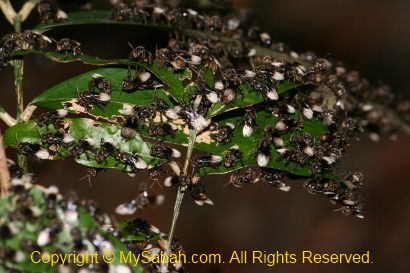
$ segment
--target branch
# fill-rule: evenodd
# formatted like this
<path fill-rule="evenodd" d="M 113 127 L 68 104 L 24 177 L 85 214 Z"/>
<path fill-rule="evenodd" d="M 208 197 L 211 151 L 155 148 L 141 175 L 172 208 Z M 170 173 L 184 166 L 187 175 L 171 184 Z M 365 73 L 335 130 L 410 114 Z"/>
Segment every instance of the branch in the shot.
<path fill-rule="evenodd" d="M 0 109 L 0 119 L 4 121 L 6 124 L 6 125 L 10 127 L 15 125 L 17 123 L 15 119 L 8 114 L 1 106 Z"/>
<path fill-rule="evenodd" d="M 17 14 L 16 13 L 10 2 L 11 1 L 5 0 L 0 0 L 0 8 L 5 16 L 7 20 L 10 24 L 14 25 L 14 19 Z"/>
<path fill-rule="evenodd" d="M 8 191 L 10 184 L 10 174 L 8 169 L 7 160 L 3 143 L 3 139 L 0 131 L 0 196 L 1 198 L 5 197 L 8 193 Z"/>
<path fill-rule="evenodd" d="M 33 113 L 37 108 L 37 106 L 30 104 L 24 109 L 25 110 L 21 113 L 20 118 L 20 120 L 23 121 L 28 121 L 31 117 Z"/>
<path fill-rule="evenodd" d="M 22 22 L 25 21 L 30 14 L 31 12 L 40 1 L 41 0 L 32 0 L 27 2 L 26 2 L 21 9 L 18 14 L 19 14 Z"/>
<path fill-rule="evenodd" d="M 185 191 L 181 190 L 181 187 L 179 187 L 174 208 L 174 210 L 171 227 L 168 236 L 167 253 L 169 253 L 170 252 L 174 235 L 177 221 L 185 192 Z M 188 169 L 191 158 L 195 143 L 196 139 L 197 131 L 193 129 L 190 129 L 187 151 L 184 164 L 183 169 L 182 175 L 187 176 L 188 172 Z M 195 111 L 196 111 L 201 101 L 202 96 L 197 96 L 195 101 L 194 102 L 194 107 Z"/>

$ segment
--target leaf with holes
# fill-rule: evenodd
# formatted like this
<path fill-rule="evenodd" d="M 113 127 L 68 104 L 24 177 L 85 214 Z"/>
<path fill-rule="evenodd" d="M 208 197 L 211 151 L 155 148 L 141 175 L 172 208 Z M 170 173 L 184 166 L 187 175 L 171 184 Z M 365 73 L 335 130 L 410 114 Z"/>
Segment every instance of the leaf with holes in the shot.
<path fill-rule="evenodd" d="M 61 83 L 47 90 L 38 97 L 33 100 L 34 105 L 55 109 L 62 108 L 65 102 L 71 101 L 76 98 L 81 91 L 87 89 L 87 84 L 94 73 L 100 74 L 106 77 L 112 83 L 112 90 L 111 101 L 106 107 L 102 108 L 93 107 L 90 113 L 92 115 L 107 118 L 112 121 L 119 116 L 119 112 L 122 108 L 120 104 L 149 105 L 153 97 L 157 96 L 165 100 L 172 105 L 166 95 L 169 91 L 171 96 L 180 102 L 189 103 L 189 95 L 196 91 L 196 85 L 192 82 L 185 87 L 181 83 L 181 78 L 192 77 L 187 68 L 183 73 L 175 73 L 154 63 L 149 69 L 155 76 L 161 79 L 169 88 L 165 87 L 152 92 L 154 90 L 138 90 L 132 93 L 121 92 L 121 83 L 123 79 L 127 74 L 127 70 L 120 68 L 111 68 L 101 69 L 86 73 Z M 248 84 L 243 84 L 240 88 L 241 91 L 233 102 L 226 104 L 222 102 L 217 102 L 212 105 L 208 113 L 208 117 L 213 117 L 235 109 L 248 107 L 264 101 L 263 95 L 257 92 Z M 137 64 L 134 62 L 130 62 L 126 60 L 103 60 L 82 54 L 77 60 L 83 61 L 84 63 L 91 64 L 99 63 L 100 65 L 121 64 Z M 213 87 L 215 83 L 215 75 L 208 69 L 201 67 L 198 72 L 203 78 L 209 87 Z M 278 94 L 282 94 L 301 86 L 300 84 L 288 81 L 284 81 L 276 87 Z M 71 109 L 80 112 L 85 112 L 85 110 L 75 105 Z M 59 61 L 63 57 L 53 53 L 52 59 Z M 31 53 L 40 54 L 50 58 L 50 53 L 38 52 Z M 60 98 L 60 94 L 67 94 L 65 95 Z"/>
<path fill-rule="evenodd" d="M 201 30 L 193 29 L 188 25 L 175 24 L 171 25 L 167 24 L 156 24 L 152 22 L 145 24 L 139 22 L 135 22 L 131 20 L 114 20 L 110 11 L 96 10 L 94 11 L 82 11 L 69 13 L 67 19 L 62 21 L 51 21 L 37 25 L 34 30 L 41 33 L 60 27 L 80 25 L 104 25 L 109 24 L 120 25 L 143 26 L 147 28 L 151 28 L 154 30 L 159 30 L 171 32 L 172 31 L 177 30 L 187 36 L 211 39 L 217 39 L 226 44 L 230 44 L 235 43 L 239 45 L 242 42 L 237 39 L 217 34 L 219 33 L 207 33 Z M 275 57 L 292 61 L 301 61 L 287 54 L 272 50 L 272 49 L 254 44 L 253 47 L 256 51 L 256 56 L 270 55 Z M 301 62 L 308 67 L 312 66 L 309 63 Z"/>
<path fill-rule="evenodd" d="M 138 90 L 129 93 L 122 91 L 121 86 L 123 79 L 127 76 L 128 70 L 124 68 L 102 68 L 85 73 L 78 76 L 62 82 L 48 89 L 34 99 L 31 103 L 37 106 L 53 109 L 57 109 L 66 108 L 73 112 L 78 112 L 83 113 L 87 111 L 77 103 L 77 98 L 79 93 L 88 89 L 88 82 L 94 74 L 98 74 L 107 78 L 111 84 L 111 88 L 110 101 L 106 106 L 100 107 L 93 105 L 89 113 L 91 115 L 104 118 L 113 121 L 121 117 L 121 112 L 126 105 L 132 105 L 151 106 L 154 97 L 158 97 L 164 100 L 171 106 L 173 105 L 163 88 Z"/>
<path fill-rule="evenodd" d="M 66 144 L 58 145 L 48 145 L 48 149 L 50 155 L 49 159 L 53 160 L 70 156 L 70 150 L 79 139 L 90 139 L 94 142 L 92 147 L 84 153 L 82 153 L 74 159 L 78 163 L 88 167 L 97 168 L 113 168 L 125 171 L 131 171 L 131 168 L 117 161 L 113 154 L 109 156 L 101 162 L 97 162 L 96 157 L 96 152 L 103 142 L 109 142 L 114 146 L 117 151 L 130 153 L 143 159 L 149 166 L 153 166 L 162 161 L 151 156 L 150 151 L 151 144 L 142 140 L 138 134 L 134 138 L 127 140 L 121 136 L 121 127 L 107 123 L 94 121 L 90 119 L 76 118 L 64 119 L 64 125 L 67 135 L 65 137 L 70 140 Z M 35 121 L 31 121 L 24 123 L 20 123 L 7 129 L 4 136 L 4 143 L 9 146 L 16 147 L 20 143 L 36 143 L 40 144 L 44 135 L 48 133 L 55 133 L 58 131 L 51 125 L 47 127 L 39 127 Z"/>

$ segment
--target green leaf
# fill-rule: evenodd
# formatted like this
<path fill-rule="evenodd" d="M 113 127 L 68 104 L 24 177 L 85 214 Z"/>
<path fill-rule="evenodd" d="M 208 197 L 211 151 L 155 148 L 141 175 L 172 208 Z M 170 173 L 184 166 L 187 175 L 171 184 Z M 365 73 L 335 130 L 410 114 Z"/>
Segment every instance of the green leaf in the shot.
<path fill-rule="evenodd" d="M 111 141 L 120 152 L 126 152 L 131 153 L 140 157 L 149 165 L 155 165 L 161 161 L 150 155 L 150 148 L 151 144 L 142 140 L 139 135 L 129 140 L 125 140 L 121 135 L 121 127 L 107 123 L 94 121 L 90 119 L 77 118 L 63 120 L 68 128 L 67 132 L 77 141 L 81 139 L 88 138 L 94 139 L 97 143 L 93 150 L 82 154 L 74 159 L 76 162 L 88 167 L 99 168 L 113 168 L 126 171 L 131 171 L 127 166 L 118 162 L 113 156 L 109 156 L 104 162 L 98 163 L 95 159 L 95 150 L 97 150 L 102 140 Z M 4 136 L 4 141 L 5 145 L 15 147 L 20 143 L 26 142 L 31 143 L 41 143 L 41 137 L 47 133 L 52 133 L 57 131 L 53 126 L 43 127 L 39 127 L 35 121 L 29 121 L 25 123 L 19 123 L 14 126 L 7 129 Z M 69 156 L 69 147 L 50 145 L 49 150 L 55 152 L 55 155 L 51 155 L 49 159 L 53 160 Z"/>
<path fill-rule="evenodd" d="M 229 111 L 239 108 L 245 108 L 259 103 L 265 101 L 265 99 L 262 94 L 257 92 L 248 84 L 245 84 L 240 87 L 242 94 L 237 94 L 237 97 L 235 101 L 225 105 L 222 101 L 216 103 L 212 105 L 207 115 L 210 117 L 216 116 Z M 302 85 L 297 83 L 287 81 L 283 81 L 285 82 L 280 83 L 276 88 L 278 94 L 281 94 L 298 87 Z"/>
<path fill-rule="evenodd" d="M 241 122 L 243 118 L 243 114 L 236 115 L 232 117 L 224 118 L 217 122 L 219 126 L 229 123 L 236 125 L 229 143 L 218 143 L 210 137 L 215 132 L 206 131 L 199 135 L 195 144 L 195 149 L 223 157 L 230 148 L 236 145 L 243 154 L 243 166 L 238 162 L 234 167 L 228 168 L 222 165 L 217 168 L 204 168 L 200 169 L 200 175 L 228 173 L 246 166 L 258 166 L 256 162 L 256 156 L 255 152 L 257 148 L 259 141 L 263 136 L 265 132 L 265 128 L 269 126 L 273 126 L 279 121 L 276 117 L 264 111 L 261 110 L 256 112 L 256 122 L 257 124 L 251 137 L 245 138 L 242 133 L 243 125 Z M 271 149 L 272 158 L 270 162 L 266 167 L 283 171 L 300 176 L 310 176 L 308 164 L 304 165 L 287 163 L 279 158 L 279 154 L 273 146 Z M 312 135 L 314 143 L 319 143 L 319 135 L 327 131 L 321 120 L 310 119 L 312 120 L 304 120 L 304 125 L 302 130 L 296 134 L 308 133 Z M 292 149 L 292 145 L 288 142 L 292 132 L 287 132 L 281 136 L 287 149 Z M 301 119 L 299 114 L 295 113 L 292 118 Z"/>
<path fill-rule="evenodd" d="M 172 72 L 171 69 L 161 67 L 155 63 L 149 67 L 149 70 L 169 87 L 165 92 L 164 89 L 150 90 L 139 90 L 132 93 L 121 92 L 121 84 L 122 80 L 128 72 L 123 68 L 109 68 L 96 70 L 88 72 L 61 83 L 49 89 L 33 100 L 32 104 L 53 109 L 58 109 L 62 108 L 64 102 L 70 101 L 78 96 L 79 92 L 85 90 L 88 82 L 94 73 L 100 74 L 108 78 L 112 85 L 111 103 L 102 109 L 94 107 L 89 114 L 101 117 L 108 118 L 108 120 L 115 120 L 119 115 L 118 110 L 122 109 L 122 104 L 126 103 L 136 105 L 150 105 L 152 98 L 156 96 L 161 98 L 172 105 L 166 94 L 168 92 L 178 101 L 187 103 L 189 94 L 195 92 L 196 87 L 193 83 L 184 88 L 181 81 L 181 75 L 188 75 L 183 77 L 189 77 L 187 68 L 182 74 Z M 213 117 L 234 109 L 248 107 L 264 101 L 263 96 L 257 92 L 248 84 L 244 84 L 240 88 L 243 95 L 238 94 L 237 100 L 226 105 L 222 102 L 218 102 L 211 106 L 208 116 Z M 34 52 L 34 54 L 39 54 L 57 61 L 71 61 L 78 60 L 88 64 L 96 65 L 129 64 L 139 65 L 138 63 L 127 60 L 104 60 L 89 56 L 84 54 L 76 58 L 71 55 L 71 59 L 52 52 Z M 276 87 L 278 94 L 282 94 L 295 88 L 301 86 L 301 84 L 288 81 L 284 81 Z M 199 72 L 202 76 L 207 84 L 212 87 L 215 83 L 215 75 L 208 69 L 200 68 Z M 30 51 L 23 53 L 27 55 Z"/>
<path fill-rule="evenodd" d="M 68 19 L 58 22 L 50 20 L 49 22 L 40 24 L 33 29 L 38 32 L 43 33 L 52 29 L 59 27 L 90 24 L 93 25 L 103 25 L 107 24 L 126 25 L 143 26 L 147 28 L 151 28 L 159 30 L 164 30 L 170 32 L 177 30 L 187 36 L 196 37 L 204 37 L 208 39 L 218 39 L 225 44 L 234 43 L 241 44 L 240 40 L 229 37 L 216 33 L 207 33 L 203 31 L 192 29 L 186 26 L 158 24 L 148 23 L 150 24 L 143 24 L 138 22 L 128 21 L 121 21 L 112 19 L 110 11 L 103 11 L 82 11 L 70 13 L 68 15 Z M 292 61 L 301 61 L 286 54 L 272 50 L 272 49 L 249 43 L 249 44 L 255 48 L 257 56 L 270 55 L 275 57 Z M 307 67 L 311 67 L 310 63 L 301 62 Z"/>
<path fill-rule="evenodd" d="M 86 89 L 89 80 L 94 73 L 100 74 L 106 77 L 112 84 L 111 102 L 103 108 L 94 107 L 90 112 L 91 115 L 98 118 L 103 118 L 114 121 L 118 119 L 121 115 L 120 111 L 125 103 L 135 105 L 150 105 L 153 97 L 158 95 L 172 105 L 164 90 L 140 90 L 129 94 L 121 91 L 121 84 L 123 77 L 127 74 L 127 69 L 123 68 L 105 68 L 86 73 L 61 83 L 47 90 L 34 100 L 32 103 L 36 105 L 54 109 L 62 108 L 64 104 L 76 98 L 77 94 L 77 89 L 82 90 Z M 240 94 L 235 101 L 229 104 L 215 103 L 211 108 L 209 116 L 213 116 L 213 118 L 218 118 L 216 122 L 220 125 L 228 122 L 237 124 L 241 122 L 244 113 L 239 112 L 223 117 L 226 112 L 236 109 L 248 107 L 264 101 L 263 96 L 252 89 L 250 85 L 246 84 L 240 87 L 243 94 L 243 100 Z M 237 144 L 244 155 L 244 159 L 245 166 L 255 166 L 255 159 L 254 152 L 266 126 L 276 122 L 275 117 L 262 111 L 258 114 L 259 134 L 257 131 L 251 139 L 242 138 L 242 126 L 237 127 L 234 132 L 234 136 L 231 142 Z M 205 131 L 201 133 L 197 139 L 196 149 L 205 152 L 223 156 L 234 145 L 220 144 L 216 143 L 211 136 L 214 132 Z M 309 175 L 308 167 L 288 165 L 279 159 L 276 150 L 272 149 L 273 159 L 268 167 L 274 168 L 298 175 L 307 176 Z M 175 137 L 167 136 L 161 138 L 170 143 L 182 145 L 187 145 L 188 139 L 188 126 L 181 120 L 177 120 L 176 124 L 179 128 L 176 132 Z M 320 121 L 308 121 L 305 124 L 305 131 L 317 137 L 326 130 Z M 280 95 L 301 85 L 291 82 L 285 81 L 277 86 L 277 91 Z M 226 173 L 241 168 L 241 164 L 229 169 L 222 167 L 216 169 L 203 169 L 208 173 Z M 203 69 L 204 80 L 210 85 L 214 85 L 215 81 L 213 74 Z M 187 96 L 196 90 L 196 86 L 192 84 L 187 86 L 183 94 L 184 100 L 187 103 Z M 152 138 L 147 129 L 143 129 L 139 132 L 143 137 Z M 84 161 L 82 164 L 89 166 L 100 166 Z M 115 166 L 115 161 L 109 161 L 109 166 Z M 83 113 L 85 109 L 75 108 L 78 112 Z M 315 133 L 316 128 L 321 132 Z"/>
<path fill-rule="evenodd" d="M 174 73 L 170 67 L 162 66 L 156 62 L 149 64 L 138 62 L 132 61 L 128 59 L 120 59 L 108 60 L 102 59 L 88 55 L 82 54 L 78 56 L 74 56 L 73 54 L 59 54 L 55 52 L 48 52 L 25 50 L 27 51 L 20 51 L 13 53 L 13 56 L 22 56 L 30 54 L 34 54 L 41 55 L 50 59 L 57 62 L 68 63 L 72 62 L 79 61 L 86 64 L 97 66 L 105 66 L 120 65 L 130 67 L 134 66 L 138 68 L 143 68 L 149 71 L 163 83 L 167 86 L 167 91 L 175 100 L 180 101 L 182 100 L 183 92 L 184 88 L 180 78 L 180 73 Z M 186 75 L 190 72 L 186 69 L 181 73 Z"/>
<path fill-rule="evenodd" d="M 123 79 L 127 74 L 129 70 L 122 68 L 102 68 L 85 73 L 78 76 L 62 82 L 46 90 L 32 101 L 31 103 L 37 106 L 54 109 L 62 109 L 66 103 L 73 105 L 72 107 L 68 109 L 74 112 L 85 112 L 85 109 L 77 105 L 73 100 L 78 96 L 80 92 L 88 89 L 88 82 L 92 77 L 93 74 L 99 74 L 110 80 L 111 86 L 110 102 L 104 107 L 93 106 L 89 114 L 95 116 L 102 117 L 108 120 L 113 121 L 123 116 L 119 113 L 123 108 L 124 104 L 147 106 L 151 106 L 154 96 L 162 99 L 172 106 L 173 104 L 163 89 L 158 89 L 138 90 L 129 93 L 121 90 L 121 84 Z"/>

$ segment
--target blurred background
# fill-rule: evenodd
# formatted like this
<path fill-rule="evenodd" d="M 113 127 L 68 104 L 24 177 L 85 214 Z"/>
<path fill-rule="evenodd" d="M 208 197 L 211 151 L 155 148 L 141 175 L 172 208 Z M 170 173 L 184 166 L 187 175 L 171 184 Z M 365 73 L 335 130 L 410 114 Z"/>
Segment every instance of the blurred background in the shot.
<path fill-rule="evenodd" d="M 410 136 L 400 135 L 397 141 L 383 139 L 377 144 L 365 138 L 352 143 L 350 153 L 346 156 L 342 168 L 348 170 L 360 170 L 365 174 L 366 183 L 363 192 L 366 202 L 366 218 L 362 220 L 337 213 L 325 198 L 308 194 L 302 187 L 302 181 L 292 181 L 292 192 L 285 193 L 261 184 L 250 185 L 239 189 L 225 186 L 229 176 L 210 176 L 204 179 L 214 206 L 198 207 L 188 195 L 184 201 L 177 228 L 176 235 L 187 251 L 193 253 L 218 253 L 230 255 L 233 250 L 265 250 L 269 252 L 286 251 L 297 253 L 302 249 L 328 253 L 361 252 L 370 250 L 374 263 L 370 265 L 278 265 L 272 268 L 261 265 L 246 264 L 234 265 L 187 265 L 188 272 L 235 273 L 272 271 L 283 273 L 328 272 L 337 273 L 348 272 L 377 272 L 410 273 L 410 180 L 407 172 L 410 165 Z M 410 1 L 404 0 L 377 1 L 363 0 L 330 1 L 326 0 L 289 0 L 275 1 L 249 0 L 236 3 L 242 14 L 248 14 L 247 25 L 257 25 L 271 33 L 276 40 L 286 42 L 296 51 L 314 50 L 318 55 L 344 61 L 350 68 L 357 69 L 373 83 L 388 83 L 399 98 L 409 98 L 410 82 Z M 57 162 L 30 162 L 30 170 L 36 170 L 41 185 L 56 184 L 63 192 L 74 190 L 80 197 L 94 199 L 103 208 L 119 220 L 127 219 L 113 215 L 117 204 L 133 199 L 138 191 L 138 182 L 148 179 L 145 173 L 133 179 L 118 171 L 107 171 L 88 181 L 79 179 L 85 175 L 85 169 L 69 160 Z M 130 50 L 128 43 L 154 48 L 164 46 L 167 36 L 161 32 L 149 33 L 136 27 L 110 26 L 83 26 L 62 28 L 48 34 L 56 39 L 67 37 L 80 41 L 83 45 L 83 52 L 106 58 L 127 57 Z M 80 64 L 59 65 L 40 57 L 31 56 L 26 59 L 24 83 L 25 101 L 28 102 L 43 90 L 93 67 Z M 155 185 L 152 192 L 166 195 L 166 201 L 163 206 L 139 212 L 134 216 L 147 220 L 165 232 L 169 230 L 176 193 Z M 8 67 L 0 72 L 0 104 L 15 115 L 12 75 L 12 69 Z M 11 28 L 1 15 L 0 22 L 0 35 L 11 32 Z M 29 28 L 38 23 L 38 16 L 35 11 L 22 27 Z M 76 9 L 75 1 L 65 1 L 59 5 L 66 11 Z M 93 1 L 94 7 L 109 8 L 108 1 Z M 17 10 L 22 1 L 12 1 Z M 8 149 L 8 155 L 14 158 L 14 150 Z M 1 124 L 2 132 L 6 128 Z"/>

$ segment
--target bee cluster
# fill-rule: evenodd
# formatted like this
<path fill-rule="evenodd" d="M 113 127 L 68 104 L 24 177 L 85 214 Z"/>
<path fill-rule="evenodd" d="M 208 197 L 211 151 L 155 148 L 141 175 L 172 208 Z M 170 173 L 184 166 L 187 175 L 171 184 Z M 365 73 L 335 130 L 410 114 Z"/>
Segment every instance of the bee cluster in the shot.
<path fill-rule="evenodd" d="M 127 223 L 125 227 L 118 227 L 107 214 L 102 211 L 94 202 L 90 201 L 79 200 L 75 194 L 69 193 L 63 196 L 59 192 L 58 188 L 54 186 L 47 188 L 36 186 L 32 183 L 32 175 L 26 173 L 12 161 L 8 161 L 11 178 L 11 194 L 7 196 L 9 202 L 1 204 L 0 241 L 0 269 L 6 272 L 18 272 L 19 265 L 27 263 L 33 250 L 42 253 L 80 253 L 88 251 L 90 253 L 101 253 L 105 250 L 109 250 L 115 253 L 120 251 L 119 244 L 123 243 L 129 250 L 138 253 L 144 250 L 148 250 L 153 254 L 159 253 L 160 249 L 165 252 L 167 236 L 157 228 L 140 219 L 136 219 Z M 78 267 L 74 264 L 57 265 L 58 272 L 85 272 L 132 273 L 131 268 L 124 264 L 114 263 L 108 264 L 99 256 L 100 260 Z M 185 272 L 182 263 L 168 265 L 170 272 Z M 153 270 L 158 264 L 148 263 L 144 265 L 144 272 L 154 272 Z M 179 251 L 183 248 L 175 241 L 170 251 Z M 146 238 L 140 241 L 126 239 L 131 235 Z M 12 240 L 16 243 L 12 245 L 7 244 L 5 240 Z M 83 219 L 87 218 L 87 225 L 81 225 Z M 9 268 L 10 263 L 17 270 Z"/>
<path fill-rule="evenodd" d="M 348 147 L 348 140 L 357 135 L 361 129 L 361 124 L 346 113 L 343 99 L 344 93 L 338 93 L 338 100 L 330 108 L 326 103 L 327 97 L 320 92 L 314 93 L 302 88 L 279 95 L 276 89 L 279 84 L 287 79 L 299 84 L 319 83 L 326 66 L 326 61 L 321 59 L 316 60 L 315 65 L 309 69 L 300 63 L 265 56 L 261 58 L 254 58 L 254 65 L 252 69 L 223 68 L 215 57 L 209 53 L 209 49 L 202 45 L 193 45 L 189 51 L 168 48 L 158 49 L 154 55 L 142 47 L 132 48 L 130 59 L 150 64 L 156 62 L 163 66 L 167 66 L 177 74 L 187 68 L 197 73 L 197 79 L 191 79 L 197 90 L 190 95 L 188 103 L 172 106 L 159 97 L 155 97 L 151 106 L 131 106 L 121 112 L 126 116 L 120 135 L 125 139 L 133 138 L 139 129 L 147 127 L 151 137 L 175 136 L 178 127 L 172 122 L 180 118 L 191 128 L 200 133 L 211 125 L 211 120 L 207 117 L 212 106 L 221 102 L 225 105 L 246 99 L 241 87 L 249 86 L 258 94 L 264 98 L 264 102 L 244 109 L 244 115 L 234 124 L 229 123 L 212 125 L 216 128 L 212 135 L 217 143 L 229 145 L 232 137 L 242 127 L 242 137 L 252 139 L 255 131 L 264 131 L 255 148 L 254 155 L 257 164 L 262 168 L 267 167 L 273 158 L 272 149 L 278 153 L 278 158 L 288 164 L 309 166 L 310 175 L 314 176 L 325 173 L 337 164 Z M 76 141 L 61 127 L 61 122 L 67 113 L 65 109 L 44 113 L 38 120 L 38 126 L 54 125 L 59 130 L 54 133 L 48 133 L 42 136 L 42 145 L 59 145 L 68 148 L 71 156 L 78 157 L 89 152 L 94 153 L 97 163 L 103 163 L 110 155 L 133 172 L 149 167 L 140 156 L 118 150 L 109 140 L 102 140 L 97 144 L 95 139 L 81 139 Z M 91 110 L 93 105 L 102 108 L 110 102 L 111 82 L 102 75 L 95 74 L 89 81 L 87 90 L 80 92 L 76 99 L 78 104 L 87 111 Z M 199 156 L 193 159 L 192 166 L 196 171 L 202 168 L 217 168 L 222 165 L 230 169 L 239 163 L 243 166 L 243 155 L 239 146 L 235 145 L 228 149 L 223 156 L 215 155 Z M 187 189 L 197 204 L 212 203 L 206 195 L 206 190 L 197 177 L 185 176 L 176 173 L 174 177 L 166 179 L 165 185 Z M 121 85 L 122 91 L 135 92 L 140 89 L 159 85 L 158 80 L 153 78 L 150 72 L 142 70 L 136 70 L 135 76 L 127 75 Z M 261 178 L 247 172 L 244 177 L 236 174 L 232 177 L 230 183 L 236 186 L 261 180 L 285 190 L 290 190 L 278 177 L 268 177 L 265 171 Z M 24 155 L 32 155 L 40 159 L 48 159 L 49 151 L 39 144 L 20 143 L 17 150 Z M 302 134 L 305 120 L 321 119 L 328 130 L 317 139 L 307 133 Z M 180 152 L 161 143 L 151 148 L 151 155 L 169 161 L 180 158 Z M 197 69 L 201 64 L 211 70 L 217 79 L 214 86 L 209 86 L 201 77 Z M 276 117 L 276 122 L 263 128 L 259 128 L 257 113 L 262 112 Z M 123 214 L 132 214 L 138 209 L 141 198 L 137 198 L 117 209 Z M 159 165 L 150 170 L 151 178 L 158 179 Z M 142 191 L 143 202 L 156 204 L 156 200 L 150 200 Z M 328 88 L 336 86 L 343 89 L 341 84 L 326 81 Z M 160 115 L 160 122 L 152 122 L 158 114 Z M 197 109 L 192 105 L 200 98 Z"/>
<path fill-rule="evenodd" d="M 161 232 L 155 227 L 151 225 L 146 221 L 140 219 L 136 219 L 128 222 L 122 231 L 128 234 L 137 236 L 141 234 L 146 234 L 149 236 L 154 236 L 158 234 L 160 235 L 160 239 L 156 240 L 126 241 L 127 248 L 136 253 L 140 253 L 144 251 L 149 251 L 153 255 L 163 252 L 170 251 L 167 253 L 171 254 L 185 253 L 183 248 L 175 238 L 173 241 L 171 247 L 168 247 L 168 240 L 167 234 Z M 143 265 L 144 269 L 144 272 L 148 273 L 161 272 L 166 272 L 181 273 L 186 272 L 185 266 L 179 261 L 174 264 L 170 263 L 166 266 L 163 264 L 157 264 L 151 263 Z"/>
<path fill-rule="evenodd" d="M 71 157 L 78 158 L 84 155 L 89 157 L 91 154 L 97 163 L 105 163 L 110 156 L 125 166 L 124 171 L 132 173 L 142 169 L 146 169 L 148 165 L 141 156 L 122 150 L 117 147 L 117 143 L 113 138 L 99 139 L 95 139 L 91 137 L 87 137 L 76 139 L 70 134 L 70 124 L 64 122 L 64 118 L 68 112 L 64 109 L 59 109 L 42 114 L 37 121 L 38 128 L 46 130 L 46 132 L 41 132 L 41 143 L 21 142 L 16 146 L 19 153 L 28 157 L 32 156 L 37 159 L 48 159 L 56 155 L 62 147 Z M 89 126 L 93 126 L 93 120 L 87 120 Z"/>
<path fill-rule="evenodd" d="M 129 63 L 137 63 L 133 74 L 130 69 L 119 86 L 123 92 L 132 93 L 142 90 L 162 88 L 167 92 L 166 82 L 157 78 L 149 68 L 153 65 L 171 70 L 180 77 L 184 90 L 190 90 L 182 100 L 161 98 L 153 92 L 151 105 L 135 105 L 125 104 L 120 112 L 124 117 L 120 136 L 127 141 L 133 139 L 142 130 L 146 136 L 162 141 L 151 147 L 150 155 L 170 164 L 174 175 L 165 179 L 165 186 L 189 192 L 198 205 L 212 204 L 199 177 L 201 170 L 225 168 L 226 173 L 248 165 L 256 165 L 261 169 L 251 168 L 232 174 L 229 184 L 239 187 L 243 185 L 260 181 L 286 191 L 291 190 L 285 181 L 287 174 L 281 171 L 273 171 L 274 163 L 280 162 L 282 170 L 301 167 L 308 169 L 306 187 L 310 192 L 326 194 L 333 203 L 342 205 L 343 212 L 360 216 L 361 201 L 352 194 L 360 187 L 353 182 L 354 178 L 334 179 L 329 174 L 337 167 L 351 140 L 366 130 L 371 139 L 377 141 L 380 133 L 387 133 L 394 137 L 400 125 L 379 106 L 396 103 L 388 86 L 373 87 L 355 71 L 348 70 L 342 63 L 319 57 L 312 52 L 296 53 L 283 43 L 275 42 L 268 33 L 256 27 L 242 28 L 239 19 L 229 15 L 208 14 L 187 8 L 173 7 L 153 1 L 134 1 L 130 5 L 123 1 L 114 1 L 110 20 L 129 21 L 143 24 L 168 26 L 172 30 L 166 47 L 151 52 L 142 46 L 133 47 L 129 55 Z M 50 146 L 61 146 L 69 150 L 70 155 L 77 158 L 88 153 L 93 154 L 97 163 L 104 163 L 109 157 L 126 166 L 125 170 L 132 173 L 149 167 L 149 177 L 158 182 L 162 170 L 162 165 L 150 166 L 138 155 L 118 149 L 110 139 L 98 140 L 90 138 L 75 140 L 61 123 L 68 111 L 63 109 L 46 113 L 39 118 L 38 125 L 44 128 L 52 123 L 58 132 L 44 134 L 40 143 L 20 143 L 17 150 L 22 154 L 46 160 L 50 155 Z M 19 34 L 10 34 L 4 37 L 0 52 L 0 63 L 5 63 L 13 51 L 35 48 L 42 50 L 53 44 L 57 53 L 76 57 L 81 54 L 81 44 L 66 37 L 57 42 L 46 36 L 30 31 Z M 165 145 L 163 141 L 186 133 L 184 129 L 194 129 L 198 134 L 209 133 L 211 140 L 223 152 L 193 157 L 192 163 L 193 175 L 183 175 L 176 162 L 182 155 L 179 151 Z M 90 112 L 94 106 L 104 109 L 111 101 L 111 83 L 109 79 L 96 73 L 88 82 L 88 89 L 81 92 L 74 100 L 86 112 Z M 161 203 L 161 198 L 150 196 L 144 188 L 135 199 L 118 207 L 119 214 L 130 214 L 147 206 Z M 64 19 L 56 8 L 40 3 L 39 9 L 43 21 Z M 215 105 L 221 109 L 232 107 L 230 115 L 238 117 L 231 122 L 222 122 L 216 116 Z M 232 139 L 239 134 L 253 145 L 251 153 Z M 397 109 L 401 116 L 408 119 L 410 111 L 409 103 L 401 102 Z M 319 121 L 324 127 L 317 135 L 306 129 L 313 121 Z M 281 86 L 292 83 L 296 86 L 293 90 L 281 92 Z M 210 72 L 215 80 L 210 84 L 204 76 L 204 70 Z M 244 107 L 240 105 L 249 100 L 256 100 Z M 183 76 L 187 70 L 193 73 L 187 77 Z M 322 190 L 330 185 L 335 187 L 331 190 Z"/>
<path fill-rule="evenodd" d="M 74 56 L 78 56 L 82 54 L 81 48 L 81 44 L 74 40 L 66 38 L 57 41 L 47 36 L 32 30 L 25 30 L 24 32 L 18 33 L 10 33 L 3 36 L 0 42 L 0 69 L 6 66 L 12 55 L 15 52 L 27 50 L 45 50 L 50 49 L 52 46 L 58 54 L 64 54 L 64 56 L 68 56 L 68 54 L 72 54 Z"/>
<path fill-rule="evenodd" d="M 145 24 L 161 24 L 169 26 L 177 31 L 181 29 L 189 29 L 207 32 L 206 37 L 183 32 L 170 38 L 168 49 L 162 49 L 160 55 L 164 62 L 171 62 L 175 68 L 195 65 L 201 61 L 215 72 L 218 68 L 235 68 L 224 72 L 225 76 L 230 79 L 230 87 L 240 83 L 246 78 L 256 90 L 264 93 L 270 99 L 275 100 L 277 96 L 273 90 L 276 81 L 280 81 L 284 78 L 300 82 L 317 84 L 327 87 L 332 91 L 336 105 L 356 119 L 358 128 L 368 129 L 371 140 L 377 140 L 379 132 L 395 134 L 398 126 L 397 122 L 384 114 L 382 109 L 375 106 L 373 102 L 379 102 L 384 105 L 388 104 L 394 106 L 395 102 L 392 94 L 387 86 L 374 87 L 356 71 L 349 71 L 342 63 L 318 57 L 314 52 L 297 53 L 281 42 L 274 42 L 269 34 L 257 27 L 252 27 L 248 29 L 242 27 L 239 19 L 231 15 L 223 15 L 209 14 L 191 9 L 179 7 L 175 8 L 165 3 L 159 3 L 152 1 L 135 1 L 130 5 L 123 1 L 115 1 L 111 17 L 116 20 L 127 21 L 133 21 Z M 257 54 L 260 47 L 268 48 L 281 58 Z M 182 50 L 191 54 L 177 58 L 171 56 L 170 50 L 177 52 Z M 229 101 L 236 96 L 225 85 L 227 89 L 225 98 Z M 255 67 L 263 65 L 251 73 L 246 73 L 246 68 Z M 210 98 L 216 97 L 208 93 Z M 240 71 L 237 67 L 244 67 Z"/>

